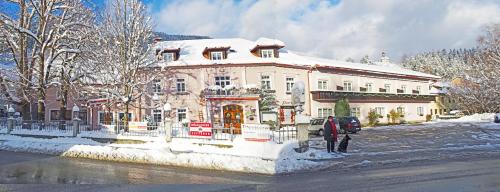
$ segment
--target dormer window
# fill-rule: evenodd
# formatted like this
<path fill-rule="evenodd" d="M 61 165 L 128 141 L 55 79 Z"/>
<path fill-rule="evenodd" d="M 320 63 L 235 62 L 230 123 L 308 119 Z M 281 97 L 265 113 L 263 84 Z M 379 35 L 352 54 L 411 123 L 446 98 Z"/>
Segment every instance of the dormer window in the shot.
<path fill-rule="evenodd" d="M 157 50 L 158 54 L 158 60 L 162 60 L 161 59 L 165 62 L 170 62 L 178 60 L 180 55 L 180 48 L 168 48 L 170 49 Z"/>
<path fill-rule="evenodd" d="M 230 53 L 230 47 L 228 46 L 224 46 L 222 47 L 207 47 L 204 49 L 202 53 L 205 58 L 211 60 L 217 61 L 227 59 L 228 53 L 229 51 Z"/>
<path fill-rule="evenodd" d="M 163 53 L 163 56 L 164 62 L 169 62 L 174 61 L 175 55 L 174 57 L 174 53 L 170 52 L 165 52 L 167 53 Z"/>
<path fill-rule="evenodd" d="M 283 48 L 285 46 L 284 43 L 278 40 L 274 39 L 263 38 L 259 38 L 255 43 L 255 45 L 250 51 L 252 54 L 258 57 L 265 58 L 279 58 L 279 49 Z"/>
<path fill-rule="evenodd" d="M 274 58 L 274 49 L 262 49 L 261 52 L 261 57 L 264 58 Z"/>
<path fill-rule="evenodd" d="M 222 60 L 223 58 L 223 52 L 219 51 L 214 51 L 216 52 L 211 52 L 210 56 L 211 55 L 210 59 L 211 57 L 211 60 Z"/>

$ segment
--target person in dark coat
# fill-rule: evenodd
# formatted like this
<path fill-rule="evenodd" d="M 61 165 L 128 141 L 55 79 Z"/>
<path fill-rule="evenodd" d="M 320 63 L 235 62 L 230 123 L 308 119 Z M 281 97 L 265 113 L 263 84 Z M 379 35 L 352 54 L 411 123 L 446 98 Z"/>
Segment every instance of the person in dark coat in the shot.
<path fill-rule="evenodd" d="M 324 125 L 324 138 L 327 142 L 327 151 L 328 153 L 336 151 L 334 147 L 337 140 L 337 132 L 335 123 L 332 116 L 329 116 L 327 121 Z"/>

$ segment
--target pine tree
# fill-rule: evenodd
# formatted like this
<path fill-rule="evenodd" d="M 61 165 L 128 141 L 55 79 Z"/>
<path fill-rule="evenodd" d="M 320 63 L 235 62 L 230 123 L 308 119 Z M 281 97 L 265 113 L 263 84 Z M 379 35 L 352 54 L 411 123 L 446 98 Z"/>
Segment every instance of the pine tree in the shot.
<path fill-rule="evenodd" d="M 350 109 L 349 102 L 347 98 L 344 98 L 340 99 L 336 102 L 334 110 L 335 116 L 340 117 L 350 116 Z"/>

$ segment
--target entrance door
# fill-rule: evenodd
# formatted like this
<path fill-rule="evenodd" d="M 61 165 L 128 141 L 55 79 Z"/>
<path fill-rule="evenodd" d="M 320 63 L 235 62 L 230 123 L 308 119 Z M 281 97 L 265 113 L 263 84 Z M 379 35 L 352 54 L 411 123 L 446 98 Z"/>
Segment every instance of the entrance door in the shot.
<path fill-rule="evenodd" d="M 223 114 L 224 128 L 233 128 L 234 134 L 241 134 L 241 124 L 244 123 L 243 111 L 243 107 L 238 105 L 227 105 L 223 107 Z"/>

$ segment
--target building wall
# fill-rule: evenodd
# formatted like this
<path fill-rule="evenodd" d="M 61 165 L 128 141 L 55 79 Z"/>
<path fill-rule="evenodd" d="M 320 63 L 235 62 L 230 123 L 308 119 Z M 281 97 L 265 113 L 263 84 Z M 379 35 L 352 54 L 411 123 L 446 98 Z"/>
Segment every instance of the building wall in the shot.
<path fill-rule="evenodd" d="M 131 108 L 132 121 L 142 121 L 147 116 L 152 116 L 153 109 L 162 110 L 165 103 L 169 103 L 173 109 L 169 115 L 174 121 L 178 120 L 177 109 L 186 109 L 186 117 L 192 121 L 207 121 L 209 117 L 206 101 L 202 94 L 203 90 L 215 85 L 215 76 L 230 76 L 231 84 L 241 88 L 247 85 L 261 86 L 261 75 L 269 75 L 271 79 L 271 89 L 275 91 L 276 97 L 279 105 L 291 105 L 291 95 L 286 90 L 286 78 L 294 77 L 294 81 L 303 81 L 306 87 L 304 114 L 319 117 L 318 108 L 327 108 L 334 109 L 334 102 L 319 102 L 313 100 L 310 91 L 337 91 L 336 86 L 344 86 L 344 81 L 352 81 L 352 92 L 359 92 L 361 87 L 365 87 L 366 83 L 372 83 L 372 92 L 376 93 L 387 84 L 391 85 L 390 93 L 396 94 L 396 89 L 401 88 L 401 85 L 406 85 L 408 93 L 420 86 L 420 95 L 429 95 L 429 80 L 391 77 L 375 74 L 371 75 L 350 73 L 342 73 L 338 71 L 313 70 L 303 67 L 286 66 L 270 64 L 248 64 L 246 65 L 215 65 L 180 67 L 168 67 L 164 70 L 150 70 L 146 72 L 155 74 L 155 78 L 160 80 L 161 91 L 157 93 L 159 100 L 153 100 L 153 94 L 152 84 L 146 85 L 146 91 L 137 103 L 140 108 Z M 351 107 L 359 107 L 361 122 L 367 122 L 368 112 L 376 107 L 385 107 L 385 113 L 379 122 L 387 122 L 386 114 L 391 110 L 400 107 L 405 107 L 405 121 L 425 121 L 425 115 L 430 113 L 429 102 L 411 102 L 398 103 L 365 101 L 367 102 L 350 102 Z M 45 120 L 50 120 L 50 110 L 60 108 L 55 88 L 51 88 L 47 91 L 46 114 Z M 97 122 L 98 111 L 102 109 L 96 105 L 90 113 L 89 109 L 88 117 L 92 122 Z M 186 91 L 181 93 L 176 90 L 177 79 L 185 79 Z M 325 89 L 319 89 L 318 80 L 328 81 Z M 257 106 L 257 101 L 240 101 L 247 106 Z M 417 114 L 417 107 L 423 107 L 423 116 Z M 71 96 L 68 103 L 68 111 L 74 104 Z M 258 123 L 258 119 L 244 122 Z M 113 111 L 124 111 L 115 106 Z M 79 103 L 82 109 L 83 103 Z"/>

